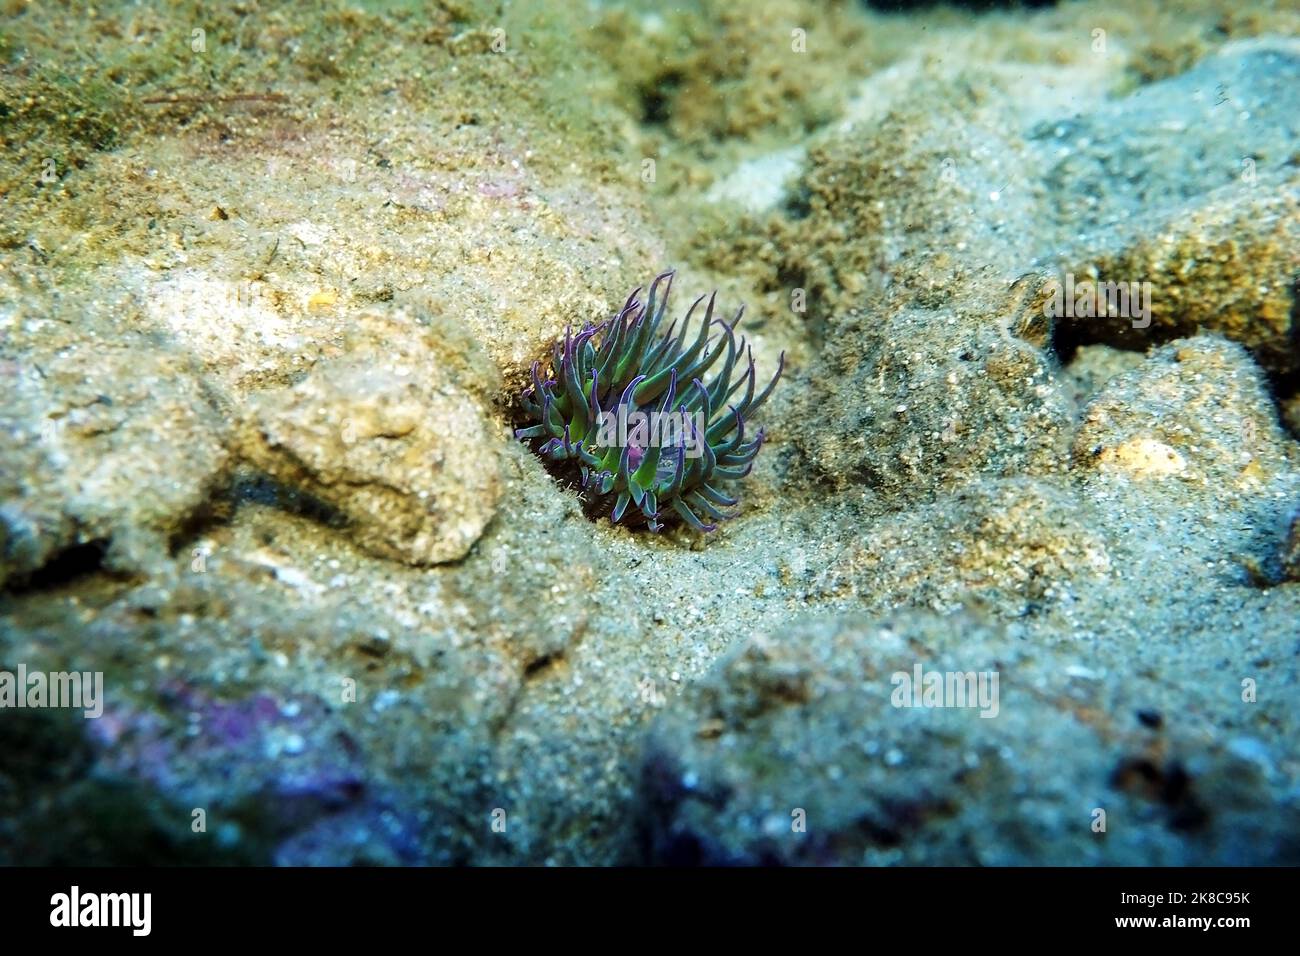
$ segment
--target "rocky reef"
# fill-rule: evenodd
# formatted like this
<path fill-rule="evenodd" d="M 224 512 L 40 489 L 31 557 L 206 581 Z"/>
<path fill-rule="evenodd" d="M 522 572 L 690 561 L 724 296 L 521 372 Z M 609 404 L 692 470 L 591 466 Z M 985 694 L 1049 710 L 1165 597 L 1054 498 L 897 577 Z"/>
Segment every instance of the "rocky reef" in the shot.
<path fill-rule="evenodd" d="M 0 863 L 499 864 L 1300 864 L 1300 14 L 1283 4 L 1085 2 L 1014 11 L 937 7 L 889 13 L 850 0 L 519 5 L 450 1 L 353 7 L 102 3 L 71 27 L 36 6 L 11 5 L 0 59 L 0 672 L 103 674 L 102 714 L 0 703 Z M 566 332 L 610 319 L 631 289 L 672 266 L 680 305 L 716 287 L 720 315 L 740 308 L 760 383 L 787 369 L 754 423 L 767 435 L 734 518 L 706 536 L 677 523 L 656 534 L 598 517 L 514 435 L 531 369 Z"/>

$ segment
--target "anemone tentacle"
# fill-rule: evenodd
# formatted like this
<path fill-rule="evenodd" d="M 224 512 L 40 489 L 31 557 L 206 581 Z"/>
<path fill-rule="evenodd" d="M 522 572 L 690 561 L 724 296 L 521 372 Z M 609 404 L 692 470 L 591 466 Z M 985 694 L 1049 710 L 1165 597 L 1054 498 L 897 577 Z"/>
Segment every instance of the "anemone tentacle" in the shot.
<path fill-rule="evenodd" d="M 514 433 L 523 441 L 539 441 L 535 451 L 555 463 L 571 462 L 579 471 L 585 497 L 605 501 L 600 510 L 616 522 L 626 519 L 658 532 L 668 519 L 680 520 L 700 531 L 714 531 L 717 521 L 733 517 L 738 499 L 719 490 L 718 484 L 747 476 L 765 437 L 761 429 L 747 439 L 746 420 L 765 403 L 785 368 L 782 352 L 776 373 L 758 395 L 752 345 L 735 334 L 744 312 L 743 306 L 730 321 L 715 317 L 716 293 L 696 298 L 680 321 L 675 319 L 660 333 L 675 275 L 671 269 L 652 280 L 642 304 L 640 287 L 633 291 L 620 311 L 603 324 L 566 329 L 564 338 L 553 345 L 549 368 L 535 362 L 519 404 L 528 422 Z M 692 336 L 689 328 L 702 302 L 705 309 Z"/>

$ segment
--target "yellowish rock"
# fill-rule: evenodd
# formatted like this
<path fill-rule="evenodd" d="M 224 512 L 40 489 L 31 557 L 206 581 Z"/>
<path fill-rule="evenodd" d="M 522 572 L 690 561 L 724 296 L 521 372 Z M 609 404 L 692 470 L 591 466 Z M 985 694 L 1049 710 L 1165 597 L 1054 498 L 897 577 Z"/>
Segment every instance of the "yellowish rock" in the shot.
<path fill-rule="evenodd" d="M 1136 437 L 1116 446 L 1103 449 L 1097 461 L 1101 467 L 1109 467 L 1126 473 L 1131 477 L 1141 480 L 1165 478 L 1183 474 L 1187 468 L 1186 460 L 1177 450 L 1164 443 L 1149 437 Z"/>
<path fill-rule="evenodd" d="M 307 306 L 309 310 L 317 310 L 331 308 L 338 300 L 338 296 L 337 292 L 331 289 L 316 291 L 308 299 Z"/>

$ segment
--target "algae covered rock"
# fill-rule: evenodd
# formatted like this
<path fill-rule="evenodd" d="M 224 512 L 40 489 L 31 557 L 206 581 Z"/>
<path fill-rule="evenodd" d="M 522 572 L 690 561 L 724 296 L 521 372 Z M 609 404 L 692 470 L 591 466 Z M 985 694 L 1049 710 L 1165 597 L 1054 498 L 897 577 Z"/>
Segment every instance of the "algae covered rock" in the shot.
<path fill-rule="evenodd" d="M 1080 281 L 1149 283 L 1146 314 L 1123 314 L 1103 308 L 1070 309 L 1061 319 L 1066 337 L 1084 341 L 1106 341 L 1132 348 L 1200 330 L 1215 331 L 1246 345 L 1267 370 L 1284 374 L 1300 366 L 1296 324 L 1300 268 L 1300 179 L 1295 167 L 1300 126 L 1300 44 L 1277 37 L 1232 43 L 1186 72 L 1143 87 L 1095 111 L 1039 125 L 1030 135 L 1051 166 L 1044 176 L 1062 225 L 1056 247 L 1043 256 Z"/>
<path fill-rule="evenodd" d="M 1115 571 L 1106 537 L 1097 531 L 1094 505 L 1078 494 L 1045 481 L 1020 478 L 972 483 L 905 512 L 884 516 L 846 541 L 814 576 L 810 586 L 813 593 L 850 598 L 871 607 L 919 606 L 948 612 L 970 604 L 995 609 L 1010 617 L 1036 613 L 1070 601 L 1077 590 L 1095 587 L 1111 578 Z"/>
<path fill-rule="evenodd" d="M 1108 671 L 1110 656 L 1080 664 L 1066 648 L 1017 640 L 1015 629 L 964 614 L 943 617 L 910 613 L 883 618 L 820 618 L 754 636 L 730 653 L 659 719 L 648 735 L 642 769 L 641 834 L 652 863 L 732 865 L 879 865 L 883 864 L 1020 865 L 1066 860 L 1076 863 L 1177 862 L 1206 858 L 1229 862 L 1283 862 L 1300 858 L 1294 802 L 1271 818 L 1256 816 L 1255 808 L 1279 797 L 1277 779 L 1262 771 L 1245 740 L 1230 747 L 1181 730 L 1153 729 L 1139 716 L 1155 681 Z M 1255 841 L 1238 840 L 1237 827 Z M 1182 837 L 1194 833 L 1195 850 Z"/>
<path fill-rule="evenodd" d="M 838 484 L 850 482 L 868 487 L 893 504 L 915 501 L 976 478 L 1060 472 L 1067 461 L 1072 406 L 1048 354 L 1008 332 L 1004 316 L 958 310 L 930 312 L 907 310 L 888 317 L 858 313 L 859 322 L 844 325 L 811 372 L 810 394 L 799 409 L 804 426 L 796 434 L 800 448 L 817 469 Z"/>

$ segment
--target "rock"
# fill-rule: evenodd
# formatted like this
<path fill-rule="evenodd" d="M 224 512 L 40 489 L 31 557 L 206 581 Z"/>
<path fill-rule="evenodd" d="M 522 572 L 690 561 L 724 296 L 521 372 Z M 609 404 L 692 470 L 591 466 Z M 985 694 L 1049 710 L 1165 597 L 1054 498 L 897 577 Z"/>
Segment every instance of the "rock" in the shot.
<path fill-rule="evenodd" d="M 1282 402 L 1280 408 L 1283 422 L 1294 437 L 1300 438 L 1300 393 L 1296 393 Z"/>
<path fill-rule="evenodd" d="M 890 507 L 925 499 L 977 477 L 1051 473 L 1065 466 L 1071 408 L 1050 353 L 1051 325 L 1036 307 L 1046 276 L 1027 271 L 1035 250 L 1032 223 L 1043 215 L 1038 190 L 1008 186 L 1033 172 L 1035 155 L 1018 133 L 1018 118 L 990 104 L 957 80 L 921 75 L 915 79 L 930 106 L 919 108 L 915 99 L 899 98 L 881 115 L 831 128 L 811 147 L 789 211 L 768 219 L 770 245 L 779 252 L 771 276 L 759 281 L 788 299 L 793 288 L 806 298 L 806 311 L 797 316 L 819 349 L 807 367 L 807 392 L 792 404 L 795 441 L 814 469 L 834 486 L 864 486 Z M 766 247 L 750 258 L 765 265 Z"/>
<path fill-rule="evenodd" d="M 1182 474 L 1186 469 L 1186 461 L 1182 455 L 1168 445 L 1150 438 L 1139 437 L 1128 440 L 1117 446 L 1103 448 L 1098 456 L 1098 467 L 1103 468 L 1114 468 L 1137 479 L 1168 477 Z"/>
<path fill-rule="evenodd" d="M 404 347 L 371 351 L 354 344 L 345 357 L 323 362 L 292 388 L 262 392 L 251 401 L 242 448 L 248 460 L 281 482 L 313 497 L 344 516 L 358 544 L 375 554 L 422 566 L 464 558 L 494 515 L 502 492 L 500 469 L 501 432 L 489 422 L 479 402 L 453 383 L 435 355 L 413 338 Z"/>
<path fill-rule="evenodd" d="M 1096 517 L 1089 503 L 1051 483 L 1022 478 L 973 483 L 916 508 L 872 522 L 831 552 L 820 555 L 808 588 L 813 596 L 847 598 L 870 607 L 922 606 L 949 612 L 970 603 L 997 609 L 1011 618 L 1038 612 L 1070 600 L 1073 593 L 1109 579 L 1115 571 L 1106 539 L 1095 530 Z"/>
<path fill-rule="evenodd" d="M 1300 178 L 1295 169 L 1295 144 L 1300 133 L 1300 45 L 1293 40 L 1258 40 L 1231 44 L 1185 73 L 1150 85 L 1082 116 L 1040 125 L 1030 136 L 1052 164 L 1045 177 L 1059 221 L 1069 226 L 1059 234 L 1058 247 L 1043 255 L 1077 280 L 1150 283 L 1150 315 L 1070 313 L 1060 318 L 1065 336 L 1082 341 L 1104 341 L 1132 348 L 1201 330 L 1216 331 L 1247 346 L 1266 369 L 1286 374 L 1300 366 L 1296 340 L 1300 230 Z"/>
<path fill-rule="evenodd" d="M 1291 521 L 1288 534 L 1281 557 L 1283 575 L 1287 580 L 1300 582 L 1300 510 Z"/>
<path fill-rule="evenodd" d="M 854 484 L 873 490 L 892 506 L 915 502 L 979 477 L 1050 474 L 1065 469 L 1071 419 L 1069 396 L 1046 353 L 971 312 L 944 309 L 932 312 L 907 310 L 885 317 L 861 313 L 860 325 L 843 324 L 810 374 L 810 393 L 792 417 L 807 424 L 796 432 L 796 442 L 809 461 L 835 484 Z"/>
<path fill-rule="evenodd" d="M 57 348 L 48 348 L 55 334 L 18 360 L 0 357 L 0 431 L 5 435 L 0 450 L 0 581 L 36 571 L 66 548 L 94 544 L 110 567 L 133 573 L 157 568 L 167 557 L 168 541 L 205 502 L 222 480 L 228 459 L 224 415 L 187 358 L 179 352 L 132 337 L 102 339 L 75 333 Z M 33 322 L 30 334 L 38 335 L 41 323 Z"/>
<path fill-rule="evenodd" d="M 1131 587 L 1166 594 L 1193 590 L 1192 580 L 1200 579 L 1205 590 L 1226 570 L 1240 585 L 1262 585 L 1279 578 L 1278 555 L 1290 516 L 1288 507 L 1300 490 L 1300 448 L 1281 427 L 1261 371 L 1242 346 L 1217 336 L 1202 335 L 1158 347 L 1140 364 L 1109 379 L 1084 409 L 1074 445 L 1075 470 L 1095 508 L 1095 530 L 1110 542 L 1111 559 L 1119 568 L 1142 569 Z M 1174 563 L 1160 557 L 1174 539 L 1183 559 Z"/>
<path fill-rule="evenodd" d="M 1100 344 L 1079 346 L 1064 370 L 1071 387 L 1074 407 L 1081 408 L 1090 401 L 1105 384 L 1116 375 L 1141 365 L 1146 357 L 1141 353 Z"/>
<path fill-rule="evenodd" d="M 1265 37 L 1227 44 L 1185 71 L 1108 100 L 1084 113 L 1038 124 L 1030 129 L 1030 142 L 1051 164 L 1046 176 L 1056 201 L 1067 202 L 1058 220 L 1064 236 L 1081 233 L 1098 238 L 1114 230 L 1121 239 L 1144 232 L 1153 216 L 1179 209 L 1188 201 L 1205 199 L 1223 186 L 1257 186 L 1267 192 L 1289 179 L 1298 128 L 1297 109 L 1300 105 L 1300 41 L 1278 37 Z"/>
<path fill-rule="evenodd" d="M 642 764 L 641 829 L 650 862 L 660 864 L 747 865 L 1022 865 L 1051 860 L 1117 864 L 1138 860 L 1276 863 L 1300 858 L 1295 804 L 1274 819 L 1255 815 L 1255 806 L 1278 795 L 1254 757 L 1174 728 L 1156 738 L 1132 715 L 1157 681 L 1109 673 L 1103 662 L 1078 663 L 1073 654 L 1014 640 L 1013 631 L 969 615 L 942 617 L 912 613 L 882 618 L 823 618 L 752 637 L 726 656 L 659 719 L 648 735 Z M 1188 830 L 1196 833 L 1197 850 L 1182 839 Z"/>
<path fill-rule="evenodd" d="M 1149 314 L 1137 314 L 1138 307 L 1118 308 L 1115 315 L 1081 315 L 1076 308 L 1064 321 L 1068 336 L 1135 347 L 1200 330 L 1218 332 L 1249 347 L 1260 363 L 1273 372 L 1288 373 L 1300 366 L 1300 352 L 1295 348 L 1296 271 L 1300 264 L 1294 251 L 1300 243 L 1300 180 L 1274 189 L 1227 186 L 1222 195 L 1181 208 L 1146 229 L 1115 233 L 1125 238 L 1112 246 L 1096 245 L 1085 253 L 1067 253 L 1065 269 L 1080 283 L 1087 281 L 1129 282 L 1130 296 L 1139 283 L 1151 283 L 1142 300 L 1149 303 Z"/>
<path fill-rule="evenodd" d="M 1178 340 L 1156 349 L 1139 367 L 1111 378 L 1085 408 L 1074 444 L 1075 461 L 1099 481 L 1110 475 L 1139 479 L 1169 479 L 1193 483 L 1192 494 L 1216 497 L 1220 507 L 1296 467 L 1295 448 L 1279 426 L 1275 409 L 1257 366 L 1242 347 L 1213 335 Z"/>

